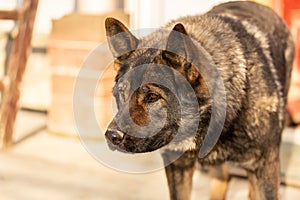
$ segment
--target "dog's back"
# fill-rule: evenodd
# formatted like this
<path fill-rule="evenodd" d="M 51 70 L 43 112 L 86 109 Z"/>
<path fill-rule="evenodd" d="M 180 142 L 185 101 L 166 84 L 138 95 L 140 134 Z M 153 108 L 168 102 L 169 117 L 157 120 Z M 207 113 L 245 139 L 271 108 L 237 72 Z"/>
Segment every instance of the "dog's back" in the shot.
<path fill-rule="evenodd" d="M 184 24 L 186 30 L 189 36 L 199 43 L 208 52 L 219 71 L 225 85 L 227 102 L 227 113 L 225 126 L 230 126 L 230 131 L 237 130 L 241 135 L 243 131 L 249 137 L 260 142 L 265 145 L 265 137 L 275 137 L 278 144 L 279 136 L 283 128 L 286 99 L 289 86 L 293 58 L 294 48 L 292 38 L 287 27 L 281 18 L 273 11 L 269 8 L 252 2 L 229 2 L 215 7 L 210 11 L 203 15 L 183 17 L 168 24 L 167 27 L 172 27 L 178 22 Z M 263 136 L 263 132 L 269 136 Z M 205 80 L 206 82 L 215 80 Z"/>
<path fill-rule="evenodd" d="M 258 49 L 261 49 L 263 55 L 268 63 L 270 61 L 272 62 L 270 67 L 272 71 L 276 71 L 277 77 L 282 86 L 284 96 L 286 97 L 289 85 L 291 68 L 293 60 L 293 54 L 294 48 L 292 38 L 287 27 L 281 18 L 273 11 L 267 7 L 251 2 L 229 2 L 215 7 L 207 14 L 216 15 L 221 15 L 223 20 L 230 24 L 233 30 L 238 34 L 237 36 L 243 45 L 244 52 L 248 52 L 252 50 L 249 43 L 256 43 Z"/>

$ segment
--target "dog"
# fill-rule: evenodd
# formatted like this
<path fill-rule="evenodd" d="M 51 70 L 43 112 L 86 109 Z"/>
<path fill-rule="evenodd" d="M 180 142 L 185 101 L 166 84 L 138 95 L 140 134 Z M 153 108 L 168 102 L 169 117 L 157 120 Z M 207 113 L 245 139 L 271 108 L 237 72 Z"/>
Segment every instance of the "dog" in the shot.
<path fill-rule="evenodd" d="M 182 17 L 172 21 L 162 28 L 168 32 L 158 30 L 138 40 L 118 19 L 107 18 L 105 24 L 109 47 L 115 59 L 114 64 L 117 71 L 113 93 L 117 103 L 118 112 L 108 127 L 105 135 L 110 149 L 133 153 L 142 153 L 160 150 L 163 159 L 170 192 L 170 200 L 190 200 L 192 186 L 192 177 L 196 164 L 213 166 L 209 169 L 213 179 L 212 184 L 211 199 L 225 199 L 229 177 L 227 162 L 235 163 L 246 170 L 250 185 L 249 199 L 254 200 L 274 200 L 279 198 L 280 174 L 279 150 L 282 131 L 284 127 L 287 97 L 294 54 L 294 46 L 291 34 L 282 19 L 269 8 L 253 2 L 237 1 L 217 5 L 205 14 Z"/>

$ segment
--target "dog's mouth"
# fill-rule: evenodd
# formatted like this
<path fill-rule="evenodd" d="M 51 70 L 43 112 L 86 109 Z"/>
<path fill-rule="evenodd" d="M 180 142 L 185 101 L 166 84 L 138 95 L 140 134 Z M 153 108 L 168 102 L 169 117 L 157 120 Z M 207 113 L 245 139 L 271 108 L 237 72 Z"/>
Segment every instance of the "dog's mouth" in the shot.
<path fill-rule="evenodd" d="M 112 143 L 109 139 L 107 139 L 107 143 L 110 150 L 114 151 L 118 151 L 124 153 L 133 153 L 135 152 L 126 151 L 124 145 L 120 144 L 121 145 L 116 145 Z"/>
<path fill-rule="evenodd" d="M 118 130 L 112 130 L 108 129 L 105 134 L 106 139 L 108 144 L 108 147 L 113 151 L 119 151 L 119 152 L 132 154 L 133 153 L 138 153 L 145 152 L 144 147 L 147 145 L 141 145 L 143 146 L 142 150 L 136 146 L 136 141 L 134 140 L 140 140 L 131 136 L 126 134 Z"/>
<path fill-rule="evenodd" d="M 116 150 L 120 152 L 132 154 L 133 153 L 142 153 L 154 151 L 161 147 L 162 147 L 165 142 L 158 138 L 153 137 L 147 138 L 139 138 L 129 135 L 117 130 L 114 130 L 108 129 L 105 134 L 106 139 L 108 144 L 108 146 L 112 151 L 116 151 Z"/>

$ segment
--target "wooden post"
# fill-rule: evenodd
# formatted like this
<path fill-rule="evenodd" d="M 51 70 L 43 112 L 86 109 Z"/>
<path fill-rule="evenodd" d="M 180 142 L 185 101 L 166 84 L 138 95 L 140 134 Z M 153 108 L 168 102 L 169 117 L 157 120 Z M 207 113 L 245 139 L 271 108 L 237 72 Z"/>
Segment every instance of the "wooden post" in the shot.
<path fill-rule="evenodd" d="M 12 48 L 9 64 L 6 80 L 7 78 L 8 82 L 4 87 L 2 104 L 1 105 L 0 116 L 1 134 L 4 134 L 3 139 L 3 146 L 6 147 L 10 146 L 13 142 L 13 135 L 14 125 L 16 117 L 17 112 L 19 108 L 18 103 L 20 95 L 20 85 L 25 69 L 28 57 L 31 51 L 31 43 L 32 33 L 38 2 L 38 0 L 24 0 L 23 4 L 21 8 L 15 12 L 17 16 L 9 16 L 13 19 L 18 18 L 18 33 L 14 41 Z M 1 15 L 1 13 L 8 13 L 0 11 L 0 17 L 4 17 L 8 15 Z"/>

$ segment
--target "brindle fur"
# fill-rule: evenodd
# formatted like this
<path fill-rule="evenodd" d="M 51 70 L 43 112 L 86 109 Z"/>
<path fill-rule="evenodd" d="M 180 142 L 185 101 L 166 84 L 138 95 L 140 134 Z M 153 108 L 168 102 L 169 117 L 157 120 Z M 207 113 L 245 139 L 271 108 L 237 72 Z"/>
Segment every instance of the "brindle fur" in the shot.
<path fill-rule="evenodd" d="M 214 165 L 210 172 L 214 178 L 213 187 L 219 188 L 215 183 L 222 188 L 219 194 L 212 192 L 211 199 L 225 199 L 227 183 L 229 178 L 225 161 L 234 162 L 247 170 L 250 184 L 250 200 L 273 200 L 279 198 L 280 169 L 279 158 L 279 149 L 284 122 L 286 99 L 289 86 L 294 50 L 292 39 L 289 30 L 281 19 L 271 9 L 252 2 L 230 2 L 215 7 L 205 14 L 180 18 L 169 23 L 164 28 L 171 29 L 192 38 L 175 37 L 173 33 L 166 35 L 158 31 L 142 39 L 138 39 L 120 22 L 112 18 L 106 19 L 106 28 L 108 39 L 122 32 L 124 37 L 109 41 L 109 46 L 116 59 L 115 64 L 119 68 L 113 93 L 117 101 L 118 113 L 108 128 L 106 135 L 109 145 L 122 151 L 136 153 L 152 151 L 167 146 L 162 155 L 164 162 L 168 164 L 172 159 L 172 155 L 183 154 L 180 158 L 165 167 L 169 186 L 171 200 L 190 200 L 192 184 L 192 177 L 196 161 L 203 165 Z M 199 151 L 205 137 L 211 114 L 212 104 L 211 97 L 207 86 L 215 81 L 213 77 L 206 81 L 197 69 L 204 66 L 196 66 L 187 60 L 192 60 L 196 54 L 197 48 L 193 41 L 199 43 L 209 55 L 202 52 L 200 60 L 206 60 L 216 67 L 224 83 L 227 101 L 225 125 L 216 144 L 208 155 L 203 158 L 199 158 Z M 180 113 L 178 109 L 178 100 L 168 88 L 155 84 L 142 84 L 154 77 L 165 80 L 171 88 L 182 87 L 180 81 L 172 71 L 168 72 L 171 76 L 163 77 L 167 70 L 163 68 L 153 68 L 151 64 L 158 64 L 167 65 L 178 72 L 188 80 L 197 96 L 199 107 L 197 112 L 200 119 L 197 133 L 189 144 L 190 138 L 183 134 L 174 146 L 167 144 L 173 139 L 181 124 L 187 127 L 192 123 L 193 115 L 190 120 L 180 121 L 180 115 L 189 115 L 193 111 L 188 109 Z M 129 123 L 128 119 L 123 117 L 128 109 L 132 120 L 137 126 L 145 127 L 153 120 L 159 125 L 164 127 L 155 135 L 149 135 L 145 138 L 136 137 L 132 134 L 149 134 L 140 131 Z M 147 68 L 140 71 L 138 76 L 132 75 L 124 79 L 127 72 L 142 64 L 149 64 Z M 172 53 L 173 49 L 182 53 L 183 57 Z M 146 100 L 156 96 L 160 97 L 154 102 Z M 137 85 L 143 85 L 134 91 L 130 91 Z M 160 124 L 160 119 L 166 119 L 165 124 Z M 163 45 L 167 50 L 157 49 Z M 152 93 L 156 94 L 152 97 L 146 96 Z M 122 129 L 116 124 L 117 120 Z M 142 75 L 147 72 L 147 77 Z M 151 108 L 151 120 L 149 117 Z M 130 92 L 134 93 L 129 97 Z M 225 102 L 216 102 L 221 104 Z"/>

